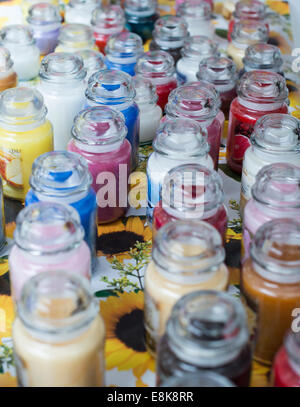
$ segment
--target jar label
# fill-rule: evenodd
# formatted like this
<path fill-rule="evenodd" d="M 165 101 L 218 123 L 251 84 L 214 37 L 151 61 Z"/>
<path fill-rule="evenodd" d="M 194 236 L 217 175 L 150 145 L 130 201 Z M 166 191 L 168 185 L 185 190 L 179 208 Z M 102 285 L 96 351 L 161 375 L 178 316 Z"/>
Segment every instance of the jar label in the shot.
<path fill-rule="evenodd" d="M 145 289 L 144 296 L 144 312 L 145 320 L 146 340 L 147 346 L 151 352 L 155 352 L 156 348 L 157 338 L 157 334 L 159 329 L 160 319 L 159 310 L 152 297 L 148 293 Z"/>
<path fill-rule="evenodd" d="M 0 145 L 0 173 L 3 180 L 3 188 L 7 195 L 13 198 L 20 198 L 20 196 L 23 196 L 24 185 L 23 181 L 22 164 L 22 159 L 21 150 L 4 147 Z"/>

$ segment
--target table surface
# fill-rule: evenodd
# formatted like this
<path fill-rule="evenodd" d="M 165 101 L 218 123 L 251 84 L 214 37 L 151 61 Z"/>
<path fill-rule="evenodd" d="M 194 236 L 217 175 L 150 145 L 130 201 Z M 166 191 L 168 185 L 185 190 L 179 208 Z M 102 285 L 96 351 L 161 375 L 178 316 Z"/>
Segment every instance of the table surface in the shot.
<path fill-rule="evenodd" d="M 150 255 L 152 233 L 145 220 L 145 209 L 142 204 L 140 208 L 131 208 L 125 217 L 111 224 L 99 226 L 97 240 L 98 268 L 92 279 L 92 289 L 99 300 L 100 310 L 105 321 L 107 334 L 105 354 L 106 360 L 106 385 L 111 386 L 153 386 L 155 382 L 155 362 L 146 350 L 144 343 L 143 310 L 143 274 Z M 20 202 L 5 200 L 5 208 L 7 244 L 0 255 L 0 386 L 16 386 L 16 381 L 12 349 L 11 328 L 14 317 L 13 304 L 10 295 L 8 255 L 11 247 L 16 215 L 22 207 Z M 226 263 L 229 268 L 231 276 L 230 291 L 235 295 L 239 295 L 240 256 L 241 240 L 241 222 L 239 210 L 240 178 L 227 167 L 225 159 L 225 148 L 221 148 L 219 166 L 219 171 L 223 179 L 226 205 L 229 213 L 229 222 L 226 241 Z M 291 113 L 300 118 L 300 95 L 299 90 L 300 76 L 291 70 L 291 56 L 292 39 L 288 1 L 265 0 L 270 12 L 271 29 L 270 42 L 280 47 L 285 59 L 285 71 L 290 92 Z M 22 22 L 21 1 L 0 1 L 0 28 L 5 24 Z M 229 22 L 222 15 L 222 2 L 215 1 L 214 20 L 217 40 L 221 51 L 226 52 L 226 33 Z M 270 373 L 269 368 L 253 362 L 252 386 L 268 386 Z M 140 162 L 138 170 L 145 172 L 147 159 L 152 150 L 151 145 L 140 146 Z M 169 0 L 160 0 L 160 10 L 164 13 L 174 13 L 174 2 Z M 129 275 L 129 264 L 134 266 L 136 277 Z"/>

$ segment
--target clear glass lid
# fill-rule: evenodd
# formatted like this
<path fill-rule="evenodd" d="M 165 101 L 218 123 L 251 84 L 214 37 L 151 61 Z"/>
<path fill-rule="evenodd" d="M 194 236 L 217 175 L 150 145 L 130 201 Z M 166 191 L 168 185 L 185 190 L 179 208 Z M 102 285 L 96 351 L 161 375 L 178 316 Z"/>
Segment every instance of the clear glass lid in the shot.
<path fill-rule="evenodd" d="M 157 132 L 153 142 L 153 147 L 154 151 L 167 157 L 176 160 L 190 159 L 194 157 L 204 156 L 208 154 L 209 150 L 209 146 L 207 140 L 207 134 L 198 122 L 190 119 L 180 118 L 175 118 L 175 119 L 163 121 L 157 130 Z"/>
<path fill-rule="evenodd" d="M 86 97 L 91 101 L 97 104 L 110 105 L 122 104 L 128 102 L 132 102 L 134 99 L 136 94 L 132 78 L 130 75 L 124 72 L 116 70 L 107 70 L 109 69 L 97 72 L 91 76 L 88 82 L 88 86 L 86 92 Z"/>
<path fill-rule="evenodd" d="M 41 2 L 34 5 L 30 7 L 28 14 L 27 21 L 30 24 L 39 26 L 40 25 L 45 25 L 60 24 L 62 20 L 58 7 L 50 3 L 45 3 Z"/>
<path fill-rule="evenodd" d="M 267 26 L 264 22 L 253 20 L 242 20 L 235 23 L 234 26 L 233 31 L 231 35 L 232 41 L 241 45 L 242 46 L 252 45 L 258 43 L 267 43 L 269 36 L 269 31 Z"/>
<path fill-rule="evenodd" d="M 197 76 L 198 80 L 203 80 L 213 84 L 216 86 L 220 86 L 230 84 L 234 87 L 237 81 L 238 77 L 237 68 L 234 62 L 230 59 L 225 57 L 212 56 L 205 59 L 200 62 L 199 69 Z"/>
<path fill-rule="evenodd" d="M 84 68 L 87 70 L 87 74 L 88 78 L 92 74 L 98 71 L 106 69 L 105 61 L 104 58 L 103 54 L 97 51 L 89 50 L 80 50 L 75 53 L 75 54 L 79 56 L 83 59 Z"/>
<path fill-rule="evenodd" d="M 16 25 L 9 25 L 2 28 L 0 32 L 0 39 L 3 45 L 8 47 L 11 46 L 24 46 L 31 45 L 35 43 L 33 36 L 33 32 L 29 26 L 21 25 Z"/>
<path fill-rule="evenodd" d="M 202 372 L 193 373 L 189 373 L 182 376 L 176 377 L 176 376 L 169 378 L 163 382 L 162 387 L 222 387 L 236 387 L 228 378 L 217 373 L 203 370 Z"/>
<path fill-rule="evenodd" d="M 248 20 L 255 19 L 260 20 L 265 18 L 266 16 L 266 6 L 261 1 L 257 0 L 244 0 L 237 2 L 235 6 L 235 10 L 233 14 L 235 18 L 240 19 L 250 19 Z"/>
<path fill-rule="evenodd" d="M 62 26 L 60 32 L 58 40 L 59 44 L 65 44 L 68 46 L 72 46 L 80 44 L 90 44 L 94 43 L 93 31 L 90 27 L 84 24 L 77 24 L 66 24 Z"/>
<path fill-rule="evenodd" d="M 257 148 L 263 151 L 273 153 L 271 154 L 284 153 L 292 152 L 290 153 L 300 152 L 300 120 L 287 114 L 277 114 L 269 114 L 262 117 L 256 122 L 253 133 L 251 135 L 251 143 Z"/>
<path fill-rule="evenodd" d="M 23 250 L 33 255 L 51 255 L 56 256 L 60 253 L 63 253 L 72 250 L 80 245 L 84 236 L 84 231 L 81 225 L 78 212 L 70 206 L 62 204 L 46 202 L 38 202 L 25 207 L 18 215 L 16 221 L 16 227 L 14 235 L 14 239 L 17 246 Z"/>
<path fill-rule="evenodd" d="M 134 86 L 136 91 L 135 101 L 138 105 L 145 104 L 156 104 L 158 97 L 156 91 L 156 86 L 149 80 L 140 75 L 136 75 L 133 79 Z"/>
<path fill-rule="evenodd" d="M 5 125 L 18 126 L 31 125 L 29 124 L 39 123 L 45 119 L 47 112 L 42 95 L 39 91 L 32 88 L 20 87 L 8 89 L 0 93 L 0 123 Z"/>
<path fill-rule="evenodd" d="M 136 58 L 140 56 L 144 51 L 143 42 L 140 36 L 134 33 L 128 32 L 120 32 L 122 33 L 115 34 L 110 37 L 107 43 L 105 50 L 106 55 L 110 57 L 123 58 Z"/>
<path fill-rule="evenodd" d="M 246 49 L 245 56 L 243 60 L 246 70 L 252 69 L 253 70 L 273 70 L 276 72 L 280 72 L 283 66 L 283 62 L 282 55 L 280 49 L 276 46 L 269 44 L 260 43 L 260 44 L 251 45 Z"/>
<path fill-rule="evenodd" d="M 181 218 L 193 219 L 200 218 L 204 219 L 209 217 L 223 204 L 224 200 L 223 183 L 219 174 L 215 171 L 199 164 L 184 164 L 171 169 L 164 178 L 161 195 L 162 199 L 162 205 L 165 211 L 176 217 Z"/>
<path fill-rule="evenodd" d="M 155 14 L 157 6 L 157 0 L 125 0 L 124 6 L 125 10 L 126 13 L 131 14 L 142 17 L 146 17 Z"/>
<path fill-rule="evenodd" d="M 182 57 L 187 57 L 192 58 L 199 61 L 207 57 L 214 55 L 218 55 L 218 47 L 216 43 L 212 40 L 205 36 L 200 35 L 198 36 L 193 36 L 188 39 L 181 50 Z"/>
<path fill-rule="evenodd" d="M 217 366 L 224 363 L 222 359 L 226 358 L 234 352 L 239 353 L 240 349 L 247 343 L 249 336 L 247 327 L 246 314 L 241 302 L 230 293 L 208 290 L 202 290 L 193 292 L 182 297 L 174 306 L 170 317 L 167 324 L 166 331 L 169 341 L 170 346 L 180 358 L 193 364 L 207 366 Z"/>
<path fill-rule="evenodd" d="M 103 5 L 95 9 L 92 14 L 91 24 L 95 30 L 100 29 L 111 29 L 121 27 L 123 28 L 125 24 L 125 18 L 123 9 L 118 5 Z"/>
<path fill-rule="evenodd" d="M 34 192 L 42 194 L 51 197 L 68 197 L 88 192 L 92 182 L 92 178 L 86 161 L 83 157 L 75 153 L 64 151 L 53 151 L 41 155 L 33 162 L 32 171 L 30 179 L 30 185 Z"/>
<path fill-rule="evenodd" d="M 153 78 L 158 78 L 167 76 L 172 77 L 175 71 L 174 60 L 172 56 L 168 53 L 164 51 L 148 51 L 138 58 L 135 68 L 136 74 L 140 74 L 144 77 Z"/>
<path fill-rule="evenodd" d="M 82 59 L 79 55 L 69 53 L 61 52 L 56 52 L 49 54 L 43 58 L 39 74 L 42 80 L 52 82 L 57 82 L 63 85 L 68 81 L 81 81 L 85 78 L 87 73 Z"/>
<path fill-rule="evenodd" d="M 189 18 L 198 19 L 210 19 L 211 15 L 211 8 L 210 4 L 205 1 L 201 0 L 185 0 L 184 2 L 180 4 L 177 11 L 177 15 L 181 17 L 191 19 Z"/>
<path fill-rule="evenodd" d="M 6 72 L 12 68 L 13 66 L 13 62 L 11 58 L 10 52 L 4 47 L 1 47 L 0 45 L 0 73 Z"/>
<path fill-rule="evenodd" d="M 174 46 L 176 48 L 183 46 L 184 42 L 187 38 L 189 36 L 188 29 L 187 25 L 183 18 L 176 16 L 169 15 L 165 15 L 156 21 L 153 33 L 153 38 L 157 44 L 161 44 L 166 43 L 170 46 Z"/>
<path fill-rule="evenodd" d="M 101 4 L 101 1 L 99 0 L 69 0 L 68 5 L 69 7 L 78 9 L 79 10 L 83 10 L 88 7 L 89 8 L 95 8 Z"/>

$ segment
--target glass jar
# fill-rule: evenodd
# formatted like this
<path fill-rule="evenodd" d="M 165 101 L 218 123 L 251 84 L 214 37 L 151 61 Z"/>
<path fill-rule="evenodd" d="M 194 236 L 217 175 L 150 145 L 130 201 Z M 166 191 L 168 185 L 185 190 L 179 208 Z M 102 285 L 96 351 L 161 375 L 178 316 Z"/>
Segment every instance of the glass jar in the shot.
<path fill-rule="evenodd" d="M 178 83 L 180 86 L 187 82 L 197 81 L 197 74 L 199 67 L 199 65 L 203 59 L 207 58 L 214 55 L 219 55 L 217 48 L 217 44 L 210 39 L 204 36 L 194 36 L 189 39 L 181 50 L 181 55 L 183 56 L 179 60 L 176 65 L 176 71 Z"/>
<path fill-rule="evenodd" d="M 150 143 L 154 138 L 162 116 L 162 111 L 161 107 L 157 105 L 158 97 L 156 93 L 156 87 L 149 80 L 144 78 L 140 75 L 136 75 L 133 79 L 136 92 L 135 101 L 139 108 L 140 112 L 140 144 Z"/>
<path fill-rule="evenodd" d="M 55 152 L 46 153 L 38 157 L 34 162 L 32 168 L 32 173 L 30 179 L 30 184 L 31 188 L 26 196 L 25 205 L 27 206 L 40 201 L 69 204 L 76 209 L 80 217 L 81 223 L 85 232 L 85 240 L 89 246 L 93 257 L 96 257 L 96 211 L 97 207 L 95 191 L 91 188 L 92 178 L 87 163 L 80 155 L 64 151 L 53 151 Z"/>
<path fill-rule="evenodd" d="M 33 33 L 29 27 L 21 25 L 7 25 L 0 32 L 0 37 L 1 45 L 8 49 L 14 64 L 14 69 L 18 76 L 18 79 L 24 81 L 28 81 L 37 77 L 40 65 L 40 52 L 33 37 Z"/>
<path fill-rule="evenodd" d="M 3 182 L 4 195 L 11 198 L 23 201 L 29 188 L 29 179 L 33 162 L 41 154 L 53 150 L 53 132 L 51 124 L 46 118 L 47 110 L 44 104 L 43 97 L 38 91 L 31 88 L 18 87 L 18 88 L 7 89 L 0 94 L 0 172 Z"/>
<path fill-rule="evenodd" d="M 49 202 L 38 202 L 24 208 L 18 215 L 16 221 L 16 227 L 14 235 L 14 244 L 9 255 L 10 276 L 11 288 L 13 298 L 17 303 L 20 299 L 22 289 L 26 281 L 36 274 L 42 273 L 48 270 L 66 270 L 73 274 L 78 274 L 90 279 L 91 257 L 90 251 L 87 245 L 83 240 L 84 236 L 84 231 L 80 223 L 79 215 L 75 209 L 65 204 Z"/>
<path fill-rule="evenodd" d="M 270 71 L 278 73 L 284 76 L 283 69 L 283 60 L 282 55 L 280 49 L 276 46 L 269 44 L 260 43 L 248 47 L 245 52 L 245 56 L 243 60 L 244 67 L 240 74 L 241 77 L 245 72 L 249 72 L 255 70 Z"/>
<path fill-rule="evenodd" d="M 277 354 L 274 361 L 273 367 L 274 387 L 300 387 L 300 332 L 294 332 L 290 331 L 285 338 L 284 343 Z"/>
<path fill-rule="evenodd" d="M 86 76 L 86 71 L 84 67 L 82 59 L 77 55 L 68 53 L 53 53 L 46 56 L 42 61 L 40 73 L 40 82 L 38 87 L 44 98 L 48 111 L 48 117 L 53 125 L 54 133 L 54 146 L 55 150 L 65 150 L 67 143 L 71 137 L 71 129 L 75 115 L 83 108 L 85 101 L 85 91 L 86 85 L 84 80 Z"/>
<path fill-rule="evenodd" d="M 131 148 L 129 141 L 125 139 L 127 131 L 122 114 L 107 107 L 100 106 L 84 110 L 75 117 L 72 132 L 73 137 L 68 146 L 68 150 L 75 152 L 83 156 L 87 161 L 89 169 L 92 175 L 93 181 L 92 185 L 97 197 L 98 211 L 98 223 L 106 223 L 114 221 L 124 215 L 128 207 L 128 179 L 130 172 Z"/>
<path fill-rule="evenodd" d="M 21 4 L 20 4 L 23 16 L 23 18 L 24 22 L 25 22 L 28 15 L 28 12 L 30 8 L 32 6 L 42 2 L 45 3 L 51 4 L 55 6 L 59 6 L 59 0 L 42 0 L 44 1 L 38 0 L 22 0 Z"/>
<path fill-rule="evenodd" d="M 268 24 L 266 20 L 267 15 L 266 8 L 265 4 L 258 0 L 244 0 L 238 1 L 235 5 L 235 9 L 234 11 L 228 27 L 228 41 L 231 41 L 231 36 L 234 29 L 235 24 L 243 20 L 257 21 L 264 22 L 268 29 Z"/>
<path fill-rule="evenodd" d="M 13 67 L 13 62 L 10 55 L 9 51 L 5 48 L 4 47 L 0 47 L 0 92 L 10 88 L 16 87 L 18 79 Z"/>
<path fill-rule="evenodd" d="M 162 50 L 168 52 L 174 59 L 175 64 L 179 60 L 180 56 L 180 51 L 183 46 L 189 35 L 187 25 L 185 21 L 180 17 L 169 15 L 165 15 L 157 20 L 153 32 L 153 39 L 149 46 L 150 51 Z"/>
<path fill-rule="evenodd" d="M 188 28 L 189 34 L 192 36 L 202 35 L 207 37 L 212 38 L 214 34 L 214 29 L 213 25 L 211 21 L 211 6 L 206 2 L 202 0 L 186 0 L 177 8 L 177 15 L 181 17 L 186 23 Z"/>
<path fill-rule="evenodd" d="M 33 36 L 40 51 L 41 55 L 46 55 L 54 51 L 57 45 L 61 24 L 62 19 L 58 7 L 53 5 L 49 3 L 38 3 L 29 8 L 29 13 L 27 18 L 27 22 L 32 30 Z"/>
<path fill-rule="evenodd" d="M 144 42 L 152 38 L 152 33 L 154 26 L 155 21 L 159 18 L 159 14 L 157 11 L 157 0 L 125 0 L 124 5 L 126 22 L 126 26 L 128 30 L 137 34 L 141 37 Z"/>
<path fill-rule="evenodd" d="M 173 377 L 185 377 L 187 373 L 195 374 L 203 370 L 220 374 L 226 377 L 239 387 L 245 387 L 249 386 L 251 371 L 252 355 L 245 311 L 239 299 L 228 293 L 216 291 L 210 287 L 189 293 L 179 299 L 173 308 L 166 326 L 166 331 L 159 344 L 157 359 L 157 384 Z M 212 252 L 205 262 L 212 260 L 211 255 L 216 253 Z M 214 264 L 210 261 L 209 265 Z"/>
<path fill-rule="evenodd" d="M 160 200 L 161 189 L 164 178 L 169 170 L 181 164 L 195 163 L 199 163 L 209 168 L 213 168 L 213 162 L 208 153 L 209 149 L 206 132 L 202 128 L 200 124 L 193 120 L 177 118 L 176 119 L 164 121 L 158 129 L 157 134 L 153 142 L 153 147 L 154 151 L 149 157 L 147 164 L 148 192 L 148 196 L 147 217 L 150 224 L 152 221 L 153 210 Z M 184 133 L 184 141 L 182 136 Z"/>
<path fill-rule="evenodd" d="M 250 137 L 253 131 L 256 121 L 263 116 L 273 113 L 288 113 L 288 108 L 287 104 L 288 92 L 285 79 L 277 73 L 264 71 L 253 71 L 244 74 L 238 83 L 237 90 L 238 97 L 233 100 L 231 104 L 228 131 L 228 136 L 226 156 L 229 167 L 234 171 L 241 174 L 243 161 L 245 152 L 250 145 Z"/>
<path fill-rule="evenodd" d="M 66 4 L 65 11 L 65 22 L 69 24 L 79 24 L 90 25 L 91 23 L 92 13 L 96 7 L 101 6 L 101 0 L 71 0 Z"/>
<path fill-rule="evenodd" d="M 252 188 L 252 194 L 253 198 L 249 200 L 244 209 L 243 230 L 243 242 L 244 260 L 249 256 L 249 250 L 251 242 L 257 231 L 263 224 L 273 219 L 284 217 L 299 220 L 300 222 L 300 215 L 299 211 L 300 205 L 300 162 L 299 167 L 286 163 L 275 163 L 264 167 L 257 173 L 256 181 Z"/>
<path fill-rule="evenodd" d="M 108 40 L 111 35 L 119 33 L 125 30 L 125 21 L 124 12 L 122 8 L 118 5 L 107 5 L 95 9 L 92 14 L 91 25 L 93 30 L 93 34 L 95 38 L 96 44 L 100 52 L 105 53 L 105 48 Z"/>
<path fill-rule="evenodd" d="M 99 71 L 105 70 L 106 68 L 104 57 L 100 52 L 91 50 L 81 50 L 76 52 L 76 56 L 77 55 L 81 57 L 83 61 L 84 67 L 86 69 L 87 73 L 85 80 L 86 84 L 87 84 L 90 77 L 95 73 Z"/>
<path fill-rule="evenodd" d="M 258 21 L 245 20 L 241 20 L 240 22 L 235 24 L 233 31 L 231 35 L 232 41 L 228 44 L 227 51 L 228 56 L 233 59 L 236 64 L 238 69 L 241 70 L 243 67 L 243 59 L 245 56 L 245 52 L 249 45 L 253 45 L 259 43 L 266 43 L 268 40 L 269 33 L 265 23 Z"/>
<path fill-rule="evenodd" d="M 182 117 L 197 120 L 207 132 L 207 140 L 210 147 L 210 154 L 213 160 L 216 171 L 218 167 L 219 150 L 223 124 L 219 118 L 220 114 L 220 108 L 221 102 L 220 97 L 214 86 L 206 82 L 200 81 L 198 82 L 192 82 L 179 87 L 173 91 L 170 95 L 165 109 L 167 118 L 172 119 L 176 117 Z M 224 115 L 222 115 L 223 121 L 224 123 Z"/>
<path fill-rule="evenodd" d="M 97 50 L 94 39 L 92 30 L 89 26 L 82 24 L 66 24 L 62 26 L 58 39 L 58 45 L 55 50 L 55 52 L 63 52 L 74 53 L 79 50 Z"/>
<path fill-rule="evenodd" d="M 127 135 L 126 137 L 130 143 L 132 148 L 132 169 L 135 169 L 138 163 L 139 130 L 140 126 L 139 109 L 134 100 L 136 94 L 131 76 L 124 72 L 113 70 L 103 70 L 105 71 L 95 73 L 90 79 L 88 83 L 88 87 L 86 91 L 86 102 L 87 106 L 107 106 L 116 110 L 124 115 L 126 127 L 127 127 Z"/>
<path fill-rule="evenodd" d="M 133 77 L 135 74 L 135 66 L 138 58 L 143 52 L 143 45 L 142 40 L 137 34 L 126 32 L 121 32 L 121 33 L 112 35 L 108 40 L 105 50 L 106 57 L 105 62 L 108 69 L 114 69 L 126 72 Z"/>
<path fill-rule="evenodd" d="M 250 308 L 257 313 L 258 319 L 256 345 L 254 355 L 255 360 L 268 365 L 272 363 L 274 356 L 281 346 L 285 335 L 293 321 L 293 310 L 299 306 L 300 302 L 300 257 L 299 253 L 300 237 L 300 222 L 295 219 L 285 219 L 272 220 L 260 227 L 253 238 L 250 251 L 251 258 L 244 263 L 241 278 L 242 291 Z"/>
<path fill-rule="evenodd" d="M 184 3 L 185 0 L 177 0 L 175 1 L 176 9 L 177 11 L 179 7 L 182 3 Z M 211 10 L 213 10 L 213 0 L 203 0 L 211 6 Z"/>
<path fill-rule="evenodd" d="M 144 314 L 146 334 L 146 344 L 148 349 L 152 354 L 156 351 L 159 338 L 164 334 L 166 324 L 175 303 L 184 295 L 199 290 L 211 289 L 225 291 L 229 283 L 229 273 L 224 263 L 225 252 L 222 246 L 222 238 L 215 228 L 207 223 L 193 220 L 194 221 L 179 221 L 171 222 L 162 227 L 157 234 L 152 251 L 152 260 L 148 265 L 145 274 L 145 297 Z"/>
<path fill-rule="evenodd" d="M 270 114 L 262 117 L 257 121 L 250 139 L 251 145 L 246 151 L 243 162 L 240 208 L 242 213 L 246 203 L 251 199 L 251 189 L 255 182 L 255 178 L 260 170 L 265 166 L 272 163 L 288 163 L 300 166 L 300 121 L 296 118 L 287 114 Z"/>
<path fill-rule="evenodd" d="M 150 80 L 152 84 L 156 86 L 156 92 L 158 96 L 158 104 L 163 111 L 167 103 L 170 92 L 177 87 L 177 83 L 176 79 L 174 75 L 175 72 L 174 61 L 171 55 L 164 51 L 145 52 L 137 61 L 135 68 L 135 72 L 140 75 L 144 78 Z"/>
<path fill-rule="evenodd" d="M 219 374 L 212 372 L 206 371 L 200 372 L 200 370 L 197 374 L 193 374 L 195 373 L 187 374 L 183 377 L 173 377 L 167 380 L 163 383 L 161 387 L 166 387 L 170 388 L 175 387 L 235 387 L 231 381 L 225 377 Z"/>
<path fill-rule="evenodd" d="M 105 330 L 104 323 L 99 313 L 99 304 L 94 298 L 88 283 L 85 279 L 65 271 L 47 271 L 44 273 L 36 276 L 29 280 L 24 287 L 18 307 L 18 313 L 13 325 L 13 333 L 14 355 L 17 373 L 19 387 L 95 387 L 104 386 L 104 352 Z"/>
<path fill-rule="evenodd" d="M 168 172 L 163 181 L 161 193 L 161 201 L 156 205 L 153 215 L 153 238 L 155 238 L 157 231 L 165 224 L 176 220 L 183 219 L 202 220 L 208 222 L 218 230 L 223 239 L 223 245 L 225 242 L 225 237 L 227 226 L 227 211 L 224 202 L 223 181 L 216 171 L 199 164 L 183 164 L 173 168 Z"/>

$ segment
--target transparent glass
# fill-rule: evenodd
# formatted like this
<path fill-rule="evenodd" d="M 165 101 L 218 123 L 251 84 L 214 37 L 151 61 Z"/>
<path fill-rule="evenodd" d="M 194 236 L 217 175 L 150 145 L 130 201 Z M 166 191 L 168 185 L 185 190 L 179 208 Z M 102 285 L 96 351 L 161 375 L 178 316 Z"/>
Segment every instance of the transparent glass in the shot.
<path fill-rule="evenodd" d="M 279 48 L 273 45 L 269 44 L 260 43 L 248 47 L 245 52 L 245 56 L 243 60 L 244 68 L 240 75 L 241 75 L 245 72 L 256 70 L 262 70 L 271 71 L 279 73 L 283 75 L 283 60 L 281 52 Z"/>
<path fill-rule="evenodd" d="M 216 373 L 212 372 L 203 371 L 196 374 L 192 373 L 193 374 L 187 374 L 183 377 L 173 377 L 168 379 L 163 383 L 161 387 L 220 387 L 234 387 L 233 383 L 225 377 Z"/>
<path fill-rule="evenodd" d="M 152 33 L 154 26 L 155 21 L 159 18 L 159 14 L 157 11 L 157 0 L 125 0 L 124 4 L 126 23 L 127 28 L 132 32 L 136 33 L 142 38 L 144 42 L 152 38 Z"/>
<path fill-rule="evenodd" d="M 69 24 L 72 23 L 90 25 L 91 21 L 92 15 L 93 10 L 101 5 L 101 0 L 70 0 L 67 4 L 65 10 L 65 22 Z"/>
<path fill-rule="evenodd" d="M 177 15 L 181 17 L 186 22 L 190 36 L 200 35 L 204 35 L 208 37 L 212 37 L 214 33 L 214 29 L 211 20 L 211 6 L 206 2 L 202 0 L 186 0 L 177 8 Z"/>
<path fill-rule="evenodd" d="M 84 24 L 66 24 L 62 26 L 58 39 L 58 45 L 55 51 L 58 52 L 68 52 L 73 53 L 79 50 L 85 50 L 87 49 L 92 50 L 96 50 L 95 46 L 95 42 L 92 29 L 88 26 Z"/>
<path fill-rule="evenodd" d="M 277 354 L 273 365 L 274 387 L 300 387 L 300 332 L 295 332 L 289 331 L 285 338 L 283 345 Z"/>
<path fill-rule="evenodd" d="M 98 71 L 100 71 L 106 69 L 105 61 L 104 58 L 103 54 L 97 51 L 89 50 L 81 50 L 76 52 L 76 55 L 78 55 L 83 59 L 84 67 L 87 71 L 86 79 L 86 83 L 88 80 L 92 75 Z"/>

